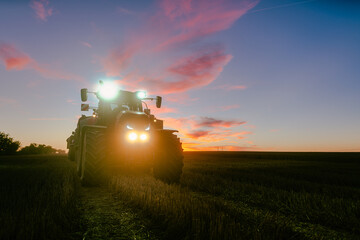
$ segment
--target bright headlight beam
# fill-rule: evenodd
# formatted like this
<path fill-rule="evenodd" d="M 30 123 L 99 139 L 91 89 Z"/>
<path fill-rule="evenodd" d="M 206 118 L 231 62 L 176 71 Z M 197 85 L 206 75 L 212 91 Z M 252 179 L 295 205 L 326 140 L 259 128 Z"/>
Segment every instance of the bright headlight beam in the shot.
<path fill-rule="evenodd" d="M 119 89 L 118 89 L 117 85 L 112 82 L 104 82 L 100 87 L 98 92 L 100 96 L 100 97 L 106 100 L 111 100 L 117 97 L 118 93 L 119 93 Z"/>
<path fill-rule="evenodd" d="M 136 133 L 134 132 L 130 132 L 128 135 L 128 139 L 131 141 L 135 141 L 137 138 L 138 137 Z"/>
<path fill-rule="evenodd" d="M 147 95 L 145 91 L 138 91 L 136 94 L 136 95 L 139 99 L 143 99 L 146 98 L 146 94 Z"/>
<path fill-rule="evenodd" d="M 145 135 L 144 133 L 140 135 L 140 140 L 145 141 L 146 141 L 148 137 L 146 133 Z"/>

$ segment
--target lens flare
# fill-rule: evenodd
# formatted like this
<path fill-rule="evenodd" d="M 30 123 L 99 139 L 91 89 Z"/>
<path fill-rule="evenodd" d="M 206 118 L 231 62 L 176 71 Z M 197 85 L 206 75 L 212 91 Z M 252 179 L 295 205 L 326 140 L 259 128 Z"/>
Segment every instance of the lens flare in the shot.
<path fill-rule="evenodd" d="M 136 94 L 139 99 L 143 99 L 146 98 L 146 94 L 147 95 L 145 91 L 138 91 Z"/>
<path fill-rule="evenodd" d="M 100 96 L 100 97 L 106 100 L 111 100 L 115 98 L 116 98 L 119 93 L 119 90 L 116 84 L 111 82 L 104 82 L 100 87 L 98 92 Z"/>
<path fill-rule="evenodd" d="M 130 132 L 128 135 L 128 139 L 131 141 L 136 141 L 138 137 L 136 133 L 134 132 Z"/>
<path fill-rule="evenodd" d="M 140 140 L 142 141 L 146 141 L 148 139 L 148 135 L 144 133 L 140 135 Z"/>

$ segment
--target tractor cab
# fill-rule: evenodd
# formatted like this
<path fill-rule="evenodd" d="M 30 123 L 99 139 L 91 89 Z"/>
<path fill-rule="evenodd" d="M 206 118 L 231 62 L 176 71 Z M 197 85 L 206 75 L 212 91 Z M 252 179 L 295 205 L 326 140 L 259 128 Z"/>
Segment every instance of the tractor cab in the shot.
<path fill-rule="evenodd" d="M 94 92 L 90 92 L 85 88 L 81 90 L 81 98 L 83 102 L 87 100 L 87 93 L 93 93 L 99 99 L 98 108 L 92 107 L 94 111 L 93 116 L 96 119 L 97 125 L 108 126 L 115 126 L 120 124 L 127 126 L 126 122 L 139 122 L 139 125 L 152 125 L 154 129 L 162 129 L 163 125 L 162 120 L 157 120 L 154 116 L 150 114 L 150 110 L 145 101 L 148 100 L 152 101 L 156 99 L 156 107 L 161 108 L 162 99 L 160 96 L 152 97 L 148 97 L 145 91 L 137 91 L 133 92 L 129 91 L 121 90 L 113 83 L 100 81 L 100 84 L 98 90 Z M 82 104 L 82 108 L 85 112 L 90 108 L 88 104 Z"/>
<path fill-rule="evenodd" d="M 100 115 L 104 114 L 108 114 L 114 111 L 129 111 L 150 113 L 146 103 L 143 101 L 148 100 L 156 100 L 156 104 L 157 108 L 161 108 L 162 99 L 160 96 L 152 97 L 147 97 L 146 91 L 140 91 L 132 92 L 123 90 L 119 90 L 113 83 L 105 83 L 100 80 L 100 86 L 97 92 L 90 92 L 85 88 L 81 90 L 81 98 L 83 102 L 87 101 L 87 93 L 94 93 L 99 100 L 99 105 L 97 113 Z M 145 105 L 145 109 L 143 109 L 143 104 Z M 88 105 L 84 107 L 89 108 Z"/>

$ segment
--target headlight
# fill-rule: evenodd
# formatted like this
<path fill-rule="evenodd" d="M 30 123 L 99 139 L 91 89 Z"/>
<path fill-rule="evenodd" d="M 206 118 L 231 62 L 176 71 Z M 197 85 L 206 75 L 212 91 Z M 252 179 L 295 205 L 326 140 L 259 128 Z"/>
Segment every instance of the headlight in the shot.
<path fill-rule="evenodd" d="M 148 135 L 144 133 L 140 135 L 140 140 L 142 141 L 146 141 L 148 139 Z"/>
<path fill-rule="evenodd" d="M 132 141 L 132 142 L 137 140 L 138 136 L 135 132 L 130 132 L 128 135 L 128 140 Z"/>
<path fill-rule="evenodd" d="M 149 140 L 149 134 L 147 133 L 138 133 L 134 131 L 132 131 L 127 134 L 127 140 L 130 142 L 137 142 L 142 141 L 140 142 L 145 142 Z"/>
<path fill-rule="evenodd" d="M 111 100 L 115 98 L 116 98 L 119 93 L 118 87 L 114 83 L 110 82 L 104 82 L 100 87 L 98 91 L 100 97 L 106 100 Z"/>

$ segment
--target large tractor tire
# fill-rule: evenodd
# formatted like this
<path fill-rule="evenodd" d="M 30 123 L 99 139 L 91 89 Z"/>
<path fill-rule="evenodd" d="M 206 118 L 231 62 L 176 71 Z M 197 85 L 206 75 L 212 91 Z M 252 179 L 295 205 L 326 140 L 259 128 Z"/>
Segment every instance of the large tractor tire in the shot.
<path fill-rule="evenodd" d="M 94 186 L 99 185 L 102 181 L 104 177 L 104 173 L 106 154 L 105 147 L 106 149 L 105 143 L 105 139 L 103 131 L 98 130 L 94 129 L 90 129 L 85 132 L 82 144 L 81 159 L 81 170 L 80 179 L 83 186 Z"/>
<path fill-rule="evenodd" d="M 78 147 L 76 148 L 75 149 L 75 155 L 76 171 L 78 176 L 80 177 L 81 175 L 81 149 L 82 148 Z"/>
<path fill-rule="evenodd" d="M 155 178 L 167 183 L 171 184 L 172 183 L 179 183 L 182 172 L 183 164 L 183 152 L 182 145 L 179 138 L 171 132 L 162 132 L 158 139 L 158 148 L 155 155 L 154 165 L 153 169 L 153 173 Z"/>
<path fill-rule="evenodd" d="M 70 147 L 68 153 L 68 159 L 71 161 L 75 161 L 75 151 L 74 147 Z"/>

